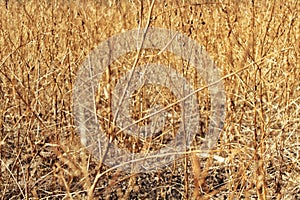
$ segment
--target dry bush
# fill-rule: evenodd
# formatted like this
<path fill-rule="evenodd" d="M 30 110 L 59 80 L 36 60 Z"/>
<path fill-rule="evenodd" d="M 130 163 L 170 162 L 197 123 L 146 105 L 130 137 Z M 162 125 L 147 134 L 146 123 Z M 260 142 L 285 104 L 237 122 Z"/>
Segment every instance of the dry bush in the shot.
<path fill-rule="evenodd" d="M 186 1 L 156 1 L 149 17 L 151 1 L 93 1 L 5 0 L 0 0 L 0 163 L 0 196 L 5 199 L 178 199 L 300 199 L 300 82 L 299 78 L 300 70 L 299 60 L 300 56 L 300 6 L 298 0 L 278 1 L 223 1 L 201 0 L 192 2 Z M 130 174 L 101 165 L 80 143 L 80 139 L 75 130 L 72 108 L 72 89 L 79 67 L 91 50 L 107 38 L 117 33 L 135 28 L 148 26 L 161 27 L 178 31 L 187 35 L 204 46 L 222 72 L 227 98 L 227 112 L 225 124 L 218 143 L 212 153 L 226 159 L 221 163 L 211 157 L 203 158 L 189 153 L 182 159 L 176 161 L 164 169 L 149 173 L 137 174 Z M 203 108 L 209 107 L 207 93 L 202 91 L 198 98 L 203 98 Z M 201 139 L 210 120 L 207 116 L 203 121 L 203 133 L 198 133 L 197 137 Z M 133 116 L 139 119 L 140 110 L 136 110 Z M 172 97 L 171 93 L 165 92 L 166 96 Z M 98 110 L 101 114 L 101 103 Z"/>

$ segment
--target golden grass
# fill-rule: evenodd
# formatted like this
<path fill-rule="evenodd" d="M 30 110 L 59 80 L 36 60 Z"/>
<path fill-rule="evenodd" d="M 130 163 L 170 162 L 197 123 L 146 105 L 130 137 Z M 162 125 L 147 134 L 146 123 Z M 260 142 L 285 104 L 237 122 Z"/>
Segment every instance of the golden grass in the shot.
<path fill-rule="evenodd" d="M 300 61 L 300 6 L 298 0 L 258 1 L 215 1 L 201 0 L 193 2 L 176 0 L 155 1 L 150 14 L 151 1 L 104 1 L 32 0 L 28 1 L 0 0 L 0 140 L 0 195 L 2 199 L 180 199 L 244 199 L 252 198 L 265 199 L 298 199 L 300 191 Z M 199 158 L 192 154 L 157 172 L 138 174 L 130 174 L 101 165 L 81 144 L 75 129 L 72 111 L 72 91 L 77 71 L 90 51 L 102 41 L 115 34 L 134 28 L 144 27 L 148 25 L 175 30 L 185 34 L 203 45 L 222 72 L 227 98 L 227 112 L 225 126 L 213 154 L 225 158 L 223 164 L 212 158 Z M 139 120 L 141 114 L 138 108 L 132 116 Z M 209 121 L 207 116 L 203 121 L 204 133 Z M 204 107 L 206 94 L 202 92 Z M 196 137 L 201 140 L 200 132 Z M 166 91 L 165 95 L 173 96 Z"/>

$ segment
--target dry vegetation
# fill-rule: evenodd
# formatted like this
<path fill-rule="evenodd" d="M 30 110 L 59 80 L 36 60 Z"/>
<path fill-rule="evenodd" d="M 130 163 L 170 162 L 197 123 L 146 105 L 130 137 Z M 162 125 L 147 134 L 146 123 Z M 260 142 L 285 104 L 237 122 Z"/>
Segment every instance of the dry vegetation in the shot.
<path fill-rule="evenodd" d="M 113 1 L 29 0 L 0 0 L 0 7 L 0 180 L 0 198 L 5 199 L 195 199 L 300 199 L 300 54 L 300 2 L 296 0 L 239 1 L 229 0 L 222 1 L 198 0 L 193 2 L 182 0 L 156 0 L 149 19 L 151 0 Z M 134 28 L 145 27 L 149 21 L 151 27 L 161 27 L 178 31 L 187 35 L 203 45 L 220 68 L 223 76 L 227 76 L 224 80 L 227 99 L 227 110 L 226 121 L 218 143 L 213 153 L 226 159 L 223 163 L 211 158 L 198 158 L 192 153 L 164 168 L 152 173 L 130 174 L 101 165 L 80 143 L 72 113 L 72 89 L 79 67 L 91 50 L 107 38 L 117 33 Z M 157 89 L 146 88 L 144 92 L 153 90 L 157 93 Z M 173 97 L 167 90 L 165 96 Z M 208 118 L 202 123 L 207 126 Z M 162 100 L 161 104 L 166 105 L 166 101 Z M 101 114 L 101 104 L 98 109 Z"/>

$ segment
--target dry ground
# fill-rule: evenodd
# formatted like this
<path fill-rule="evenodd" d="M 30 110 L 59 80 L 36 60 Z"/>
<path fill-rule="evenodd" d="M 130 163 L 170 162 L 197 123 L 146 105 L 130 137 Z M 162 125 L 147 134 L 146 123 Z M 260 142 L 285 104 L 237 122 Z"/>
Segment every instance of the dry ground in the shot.
<path fill-rule="evenodd" d="M 300 37 L 300 2 L 296 0 L 261 1 L 213 0 L 188 1 L 184 0 L 166 1 L 156 0 L 151 13 L 151 0 L 113 1 L 29 0 L 0 0 L 0 164 L 0 198 L 5 199 L 195 199 L 300 199 Z M 147 26 L 160 27 L 180 31 L 202 44 L 219 67 L 223 75 L 227 99 L 227 112 L 225 124 L 218 143 L 213 153 L 226 159 L 222 163 L 210 158 L 198 158 L 189 153 L 184 158 L 157 172 L 138 174 L 130 174 L 117 170 L 105 171 L 109 168 L 99 164 L 80 143 L 72 113 L 72 89 L 79 67 L 91 50 L 107 38 L 117 33 L 134 28 L 143 27 Z M 204 134 L 207 127 L 208 117 L 204 122 Z"/>

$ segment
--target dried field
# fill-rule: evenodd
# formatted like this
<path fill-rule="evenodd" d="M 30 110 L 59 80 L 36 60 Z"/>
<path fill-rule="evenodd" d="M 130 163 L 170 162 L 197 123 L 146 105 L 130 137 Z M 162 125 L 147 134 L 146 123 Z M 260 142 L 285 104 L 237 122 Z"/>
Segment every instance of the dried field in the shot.
<path fill-rule="evenodd" d="M 296 0 L 261 1 L 215 0 L 197 0 L 193 1 L 179 0 L 133 1 L 117 0 L 72 0 L 0 0 L 0 177 L 0 199 L 289 199 L 300 199 L 300 13 L 300 2 Z M 226 116 L 224 126 L 217 144 L 213 149 L 210 157 L 198 157 L 190 151 L 164 168 L 153 172 L 135 174 L 129 173 L 103 165 L 81 144 L 74 118 L 72 94 L 77 72 L 87 56 L 98 44 L 117 33 L 135 28 L 142 28 L 147 26 L 164 28 L 178 31 L 195 40 L 205 48 L 222 73 L 226 95 Z M 202 132 L 197 133 L 194 141 L 195 149 L 207 131 L 210 117 L 209 95 L 206 89 L 198 92 L 197 96 L 200 102 Z M 115 68 L 98 83 L 103 87 L 110 82 L 110 76 L 118 77 L 134 64 L 134 51 L 112 64 Z M 112 134 L 115 130 L 111 128 L 111 114 L 106 112 L 109 108 L 109 104 L 105 104 L 105 96 L 98 90 L 97 107 L 98 119 L 102 127 Z M 150 98 L 148 104 L 158 103 L 165 106 L 174 101 L 174 95 L 165 88 L 146 86 L 141 92 L 144 96 L 162 95 L 159 103 Z M 133 152 L 144 145 L 130 137 L 115 136 L 115 142 Z M 206 85 L 195 77 L 194 71 L 180 68 L 181 64 L 174 64 L 176 69 L 192 82 L 196 89 Z M 137 121 L 146 115 L 140 111 L 150 108 L 136 103 L 131 116 Z M 158 51 L 148 51 L 140 55 L 140 64 L 150 62 L 147 56 L 157 55 Z M 161 55 L 157 59 L 171 63 L 177 58 L 166 53 Z M 153 148 L 159 148 L 169 138 L 158 137 Z M 143 100 L 143 95 L 136 94 L 136 102 Z M 169 111 L 176 114 L 180 109 L 175 106 Z M 148 123 L 147 119 L 140 122 L 140 126 Z M 170 125 L 166 129 L 177 129 Z M 117 83 L 111 82 L 112 88 Z"/>

